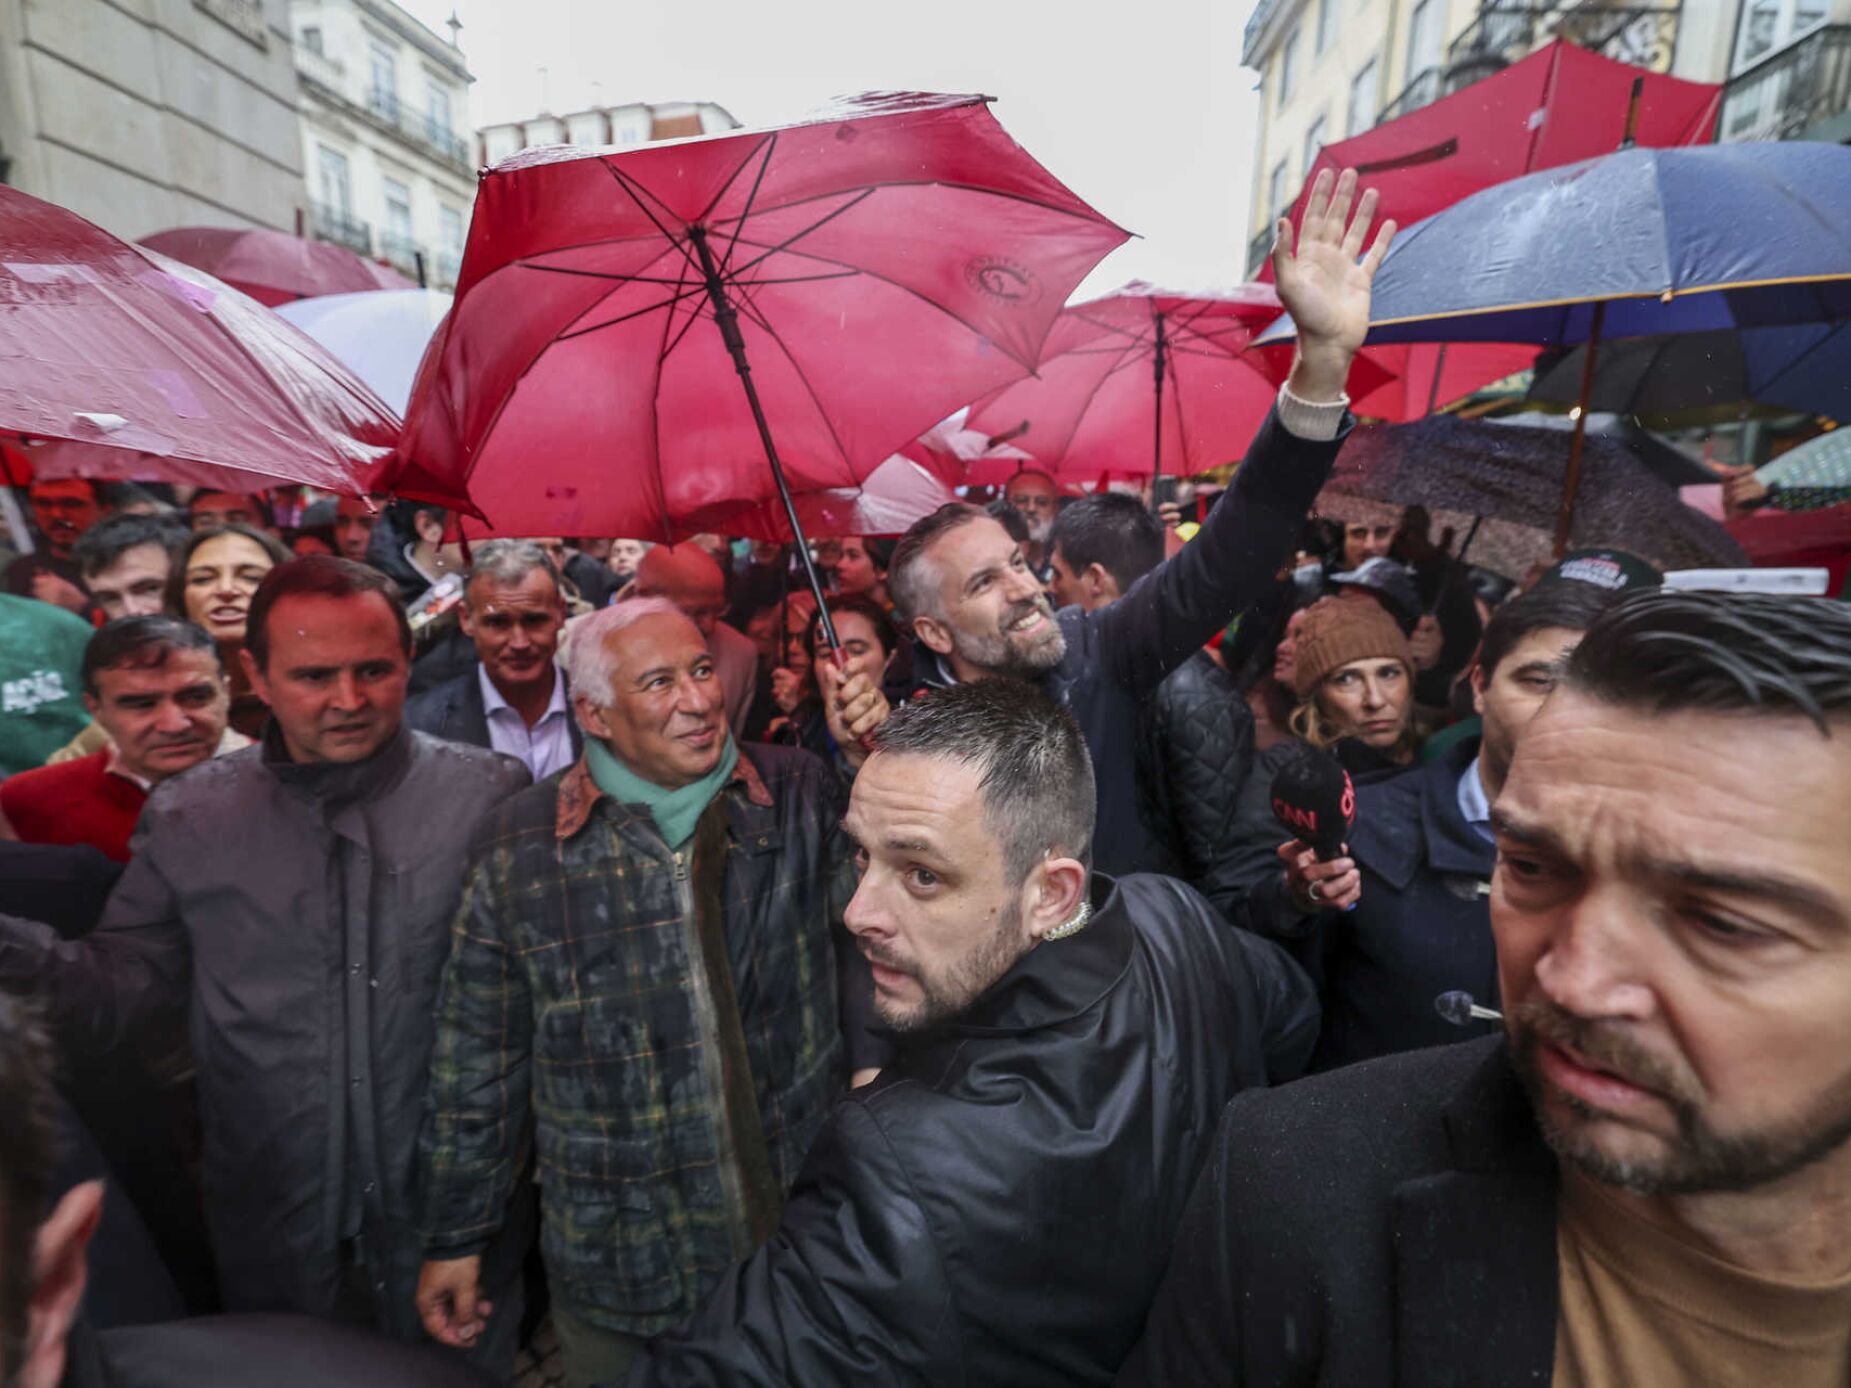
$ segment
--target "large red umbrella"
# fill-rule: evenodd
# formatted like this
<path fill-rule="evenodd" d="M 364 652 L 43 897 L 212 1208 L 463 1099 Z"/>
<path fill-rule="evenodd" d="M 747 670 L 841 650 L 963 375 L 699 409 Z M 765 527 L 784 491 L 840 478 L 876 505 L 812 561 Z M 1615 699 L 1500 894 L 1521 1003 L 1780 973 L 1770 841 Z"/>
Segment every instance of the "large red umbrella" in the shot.
<path fill-rule="evenodd" d="M 855 486 L 901 445 L 963 403 L 1031 370 L 1067 294 L 1127 234 L 1095 212 L 1013 143 L 980 97 L 885 93 L 853 99 L 804 124 L 593 153 L 558 148 L 529 150 L 484 173 L 452 315 L 419 371 L 394 490 L 470 507 L 505 532 L 674 536 L 718 503 L 770 502 L 787 492 Z"/>
<path fill-rule="evenodd" d="M 1557 40 L 1493 76 L 1353 138 L 1320 148 L 1289 215 L 1297 224 L 1319 171 L 1353 168 L 1378 197 L 1378 216 L 1407 228 L 1482 189 L 1529 173 L 1606 154 L 1620 146 L 1636 81 L 1640 84 L 1635 143 L 1653 148 L 1708 143 L 1720 108 L 1722 87 L 1662 76 Z M 1411 421 L 1534 362 L 1536 348 L 1505 344 L 1371 346 L 1369 355 L 1401 383 L 1393 389 L 1355 399 L 1357 413 L 1394 422 Z M 1261 270 L 1262 280 L 1271 277 L 1270 261 Z"/>
<path fill-rule="evenodd" d="M 416 284 L 392 268 L 364 258 L 343 247 L 307 240 L 271 229 L 207 227 L 181 227 L 142 237 L 140 244 L 211 275 L 270 308 L 302 298 L 385 289 L 413 289 Z"/>
<path fill-rule="evenodd" d="M 35 455 L 39 475 L 131 475 L 101 471 L 144 454 L 135 476 L 159 476 L 162 459 L 226 470 L 224 486 L 304 484 L 352 494 L 368 490 L 396 437 L 399 421 L 374 393 L 306 336 L 265 308 L 200 272 L 114 237 L 64 209 L 0 186 L 0 431 L 93 446 L 64 472 Z M 189 465 L 188 481 L 205 475 Z"/>
<path fill-rule="evenodd" d="M 1067 309 L 1048 338 L 1044 361 L 1035 376 L 1007 385 L 972 406 L 969 424 L 978 433 L 1011 433 L 1040 467 L 1066 482 L 1144 470 L 1186 476 L 1240 458 L 1277 397 L 1277 382 L 1266 363 L 1245 350 L 1255 335 L 1281 313 L 1280 299 L 1270 285 L 1251 284 L 1230 290 L 1186 295 L 1135 281 L 1106 297 Z M 1373 387 L 1387 380 L 1363 361 L 1357 378 Z"/>

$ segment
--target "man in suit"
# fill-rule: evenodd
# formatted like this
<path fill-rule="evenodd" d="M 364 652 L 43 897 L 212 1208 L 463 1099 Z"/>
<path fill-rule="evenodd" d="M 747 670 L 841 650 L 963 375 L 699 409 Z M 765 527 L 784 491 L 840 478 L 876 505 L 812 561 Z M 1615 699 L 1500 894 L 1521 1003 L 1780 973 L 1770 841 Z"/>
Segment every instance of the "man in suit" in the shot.
<path fill-rule="evenodd" d="M 557 569 L 538 544 L 523 540 L 493 540 L 478 547 L 467 577 L 460 623 L 480 657 L 477 667 L 409 700 L 405 719 L 412 728 L 440 738 L 488 748 L 516 757 L 526 765 L 536 782 L 573 765 L 582 749 L 564 676 L 554 661 L 567 613 Z"/>
<path fill-rule="evenodd" d="M 1490 818 L 1500 851 L 1490 899 L 1506 1034 L 1364 1063 L 1229 1105 L 1155 1307 L 1120 1384 L 1747 1384 L 1843 1384 L 1851 1374 L 1851 923 L 1851 861 L 1843 851 L 1851 784 L 1851 614 L 1834 602 L 1757 596 L 1645 592 L 1621 601 L 1594 623 L 1520 743 Z"/>

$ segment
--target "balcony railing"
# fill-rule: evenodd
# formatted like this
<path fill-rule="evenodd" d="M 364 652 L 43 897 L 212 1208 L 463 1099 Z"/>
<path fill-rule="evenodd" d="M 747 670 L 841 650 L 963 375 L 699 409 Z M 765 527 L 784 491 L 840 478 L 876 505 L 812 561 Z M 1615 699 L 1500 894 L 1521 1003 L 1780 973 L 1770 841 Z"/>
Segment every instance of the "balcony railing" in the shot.
<path fill-rule="evenodd" d="M 414 238 L 388 232 L 382 232 L 379 239 L 381 257 L 413 279 L 419 279 L 418 261 L 421 248 Z"/>
<path fill-rule="evenodd" d="M 1584 0 L 1576 4 L 1494 4 L 1481 6 L 1477 19 L 1449 46 L 1446 89 L 1449 94 L 1515 62 L 1557 37 L 1621 62 L 1659 72 L 1668 72 L 1674 56 L 1681 0 L 1659 0 L 1655 3 L 1614 4 L 1599 0 Z"/>
<path fill-rule="evenodd" d="M 294 47 L 294 60 L 298 74 L 312 82 L 336 94 L 344 93 L 346 85 L 345 67 L 342 63 L 322 52 L 298 43 Z"/>
<path fill-rule="evenodd" d="M 1382 124 L 1430 104 L 1445 93 L 1443 69 L 1432 67 L 1418 73 L 1396 98 L 1383 108 L 1375 123 Z"/>
<path fill-rule="evenodd" d="M 1763 59 L 1730 81 L 1725 94 L 1718 139 L 1739 142 L 1803 138 L 1818 125 L 1851 112 L 1851 25 L 1827 25 Z"/>
<path fill-rule="evenodd" d="M 422 146 L 436 157 L 467 171 L 472 167 L 468 143 L 456 135 L 454 130 L 405 105 L 394 93 L 375 88 L 368 94 L 366 108 L 374 117 L 414 143 Z"/>
<path fill-rule="evenodd" d="M 343 210 L 318 202 L 311 206 L 311 229 L 315 238 L 343 246 L 363 256 L 371 256 L 373 252 L 371 230 L 367 223 L 355 219 Z"/>

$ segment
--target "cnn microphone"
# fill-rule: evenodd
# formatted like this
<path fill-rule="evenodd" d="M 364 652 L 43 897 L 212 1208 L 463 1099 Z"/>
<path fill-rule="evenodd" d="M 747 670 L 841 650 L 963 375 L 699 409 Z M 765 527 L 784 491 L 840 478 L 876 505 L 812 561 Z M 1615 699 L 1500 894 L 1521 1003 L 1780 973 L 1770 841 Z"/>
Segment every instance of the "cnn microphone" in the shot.
<path fill-rule="evenodd" d="M 1466 1026 L 1475 1020 L 1502 1021 L 1504 1016 L 1501 1012 L 1478 1005 L 1470 993 L 1462 990 L 1451 990 L 1438 995 L 1434 1001 L 1435 1010 L 1445 1020 L 1455 1025 Z"/>
<path fill-rule="evenodd" d="M 1277 771 L 1271 786 L 1271 806 L 1277 821 L 1295 837 L 1313 849 L 1318 861 L 1329 861 L 1342 855 L 1342 847 L 1355 823 L 1356 799 L 1354 787 L 1348 772 L 1334 757 L 1305 745 Z"/>

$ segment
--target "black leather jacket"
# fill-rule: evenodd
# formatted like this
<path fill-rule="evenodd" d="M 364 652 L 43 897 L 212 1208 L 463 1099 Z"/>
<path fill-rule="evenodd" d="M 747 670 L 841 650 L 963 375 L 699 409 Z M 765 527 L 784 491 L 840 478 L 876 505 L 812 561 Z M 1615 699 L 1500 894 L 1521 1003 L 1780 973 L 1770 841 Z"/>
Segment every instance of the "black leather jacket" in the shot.
<path fill-rule="evenodd" d="M 1094 878 L 1095 918 L 1080 934 L 1035 948 L 958 1020 L 901 1038 L 898 1057 L 874 1084 L 840 1100 L 805 1163 L 776 1234 L 730 1275 L 689 1325 L 651 1343 L 626 1382 L 641 1385 L 918 1385 L 922 1388 L 1107 1384 L 1135 1342 L 1166 1263 L 1178 1219 L 1223 1107 L 1236 1091 L 1294 1077 L 1309 1054 L 1318 1018 L 1307 979 L 1274 945 L 1224 925 L 1194 891 L 1165 877 Z"/>
<path fill-rule="evenodd" d="M 1241 793 L 1254 761 L 1253 716 L 1230 676 L 1206 653 L 1198 652 L 1170 675 L 1140 709 L 1137 777 L 1140 815 L 1149 838 L 1167 856 L 1159 870 L 1184 880 L 1201 892 L 1224 917 L 1231 920 L 1245 892 L 1236 868 L 1235 824 Z"/>

